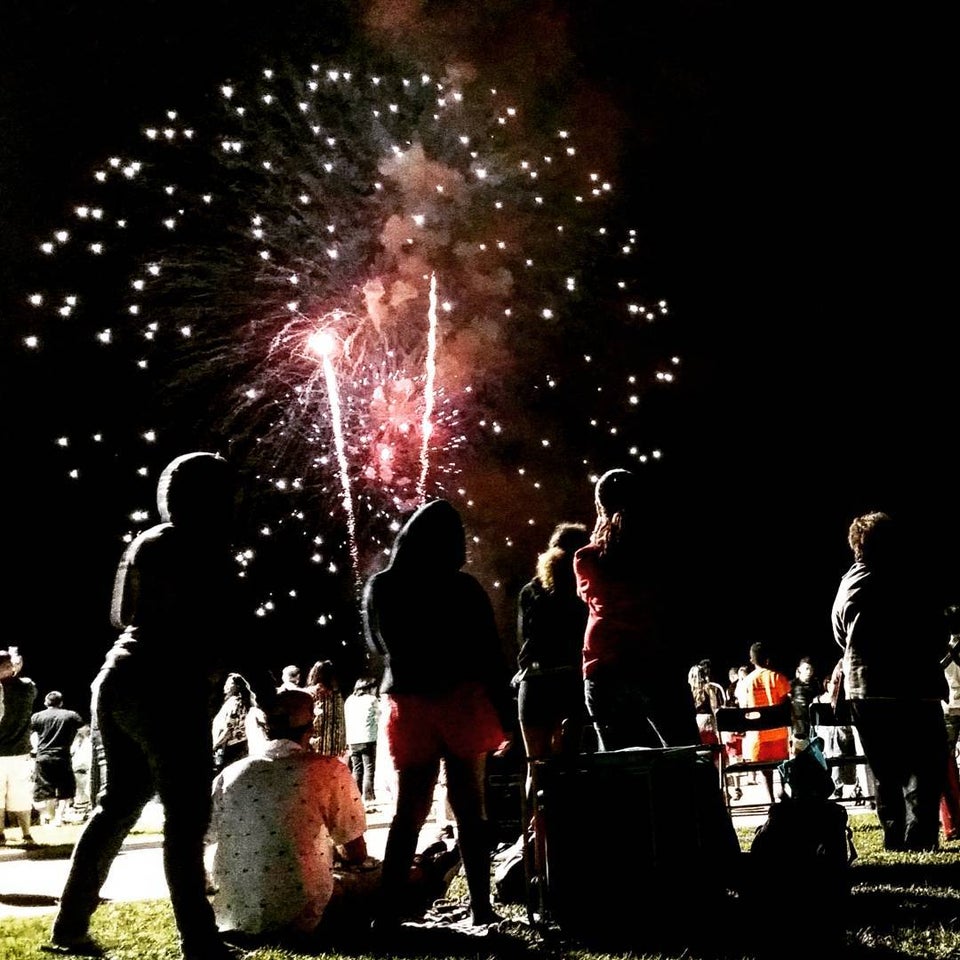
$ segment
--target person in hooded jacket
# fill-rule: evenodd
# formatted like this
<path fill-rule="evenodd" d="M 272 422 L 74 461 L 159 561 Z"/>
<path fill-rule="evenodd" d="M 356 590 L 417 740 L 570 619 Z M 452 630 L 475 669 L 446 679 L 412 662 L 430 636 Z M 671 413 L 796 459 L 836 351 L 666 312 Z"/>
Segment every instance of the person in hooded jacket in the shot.
<path fill-rule="evenodd" d="M 93 794 L 95 808 L 76 844 L 47 952 L 82 953 L 99 949 L 89 939 L 88 926 L 112 863 L 147 802 L 157 794 L 164 808 L 164 868 L 184 960 L 225 960 L 236 955 L 220 938 L 206 891 L 203 861 L 204 839 L 211 808 L 212 761 L 210 711 L 212 677 L 221 664 L 212 638 L 229 635 L 222 622 L 230 611 L 231 557 L 228 538 L 234 498 L 232 473 L 225 460 L 214 453 L 194 452 L 173 459 L 163 471 L 158 482 L 157 501 L 162 522 L 140 533 L 127 548 L 117 569 L 110 620 L 120 632 L 92 686 Z M 171 709 L 158 710 L 156 698 L 143 694 L 160 683 L 177 691 Z"/>
<path fill-rule="evenodd" d="M 409 874 L 421 830 L 430 809 L 441 760 L 445 766 L 449 799 L 457 822 L 458 840 L 469 892 L 472 922 L 479 926 L 496 920 L 490 897 L 490 848 L 484 805 L 485 756 L 504 744 L 512 710 L 507 667 L 489 598 L 475 578 L 460 569 L 466 561 L 466 542 L 461 516 L 447 500 L 436 500 L 424 504 L 408 519 L 396 537 L 388 567 L 367 580 L 363 599 L 364 627 L 371 654 L 383 662 L 381 687 L 388 752 L 397 772 L 396 808 L 386 841 L 377 927 L 387 928 L 402 917 Z"/>

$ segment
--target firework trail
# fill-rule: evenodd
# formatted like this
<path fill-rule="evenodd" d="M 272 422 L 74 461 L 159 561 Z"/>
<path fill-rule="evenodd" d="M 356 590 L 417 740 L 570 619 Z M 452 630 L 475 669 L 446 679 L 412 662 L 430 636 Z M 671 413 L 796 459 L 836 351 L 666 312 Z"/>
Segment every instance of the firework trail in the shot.
<path fill-rule="evenodd" d="M 425 397 L 421 433 L 421 470 L 417 490 L 421 503 L 425 498 L 426 482 L 429 465 L 429 443 L 432 430 L 432 420 L 436 373 L 437 325 L 437 283 L 435 274 L 431 274 L 428 312 L 429 326 L 426 365 Z"/>
<path fill-rule="evenodd" d="M 124 457 L 125 435 L 160 437 L 151 461 L 168 455 L 162 444 L 210 442 L 252 466 L 263 538 L 287 536 L 288 552 L 337 576 L 337 554 L 347 551 L 354 576 L 386 549 L 403 514 L 433 495 L 491 507 L 486 516 L 502 530 L 477 538 L 510 546 L 518 528 L 552 523 L 564 508 L 563 478 L 574 471 L 576 497 L 599 468 L 656 458 L 658 439 L 638 412 L 675 373 L 678 359 L 654 331 L 667 306 L 642 294 L 633 264 L 638 234 L 622 223 L 612 183 L 578 150 L 576 132 L 553 117 L 525 116 L 508 95 L 462 72 L 433 73 L 379 58 L 351 70 L 342 65 L 281 66 L 221 85 L 218 107 L 189 120 L 175 110 L 144 128 L 138 146 L 110 156 L 95 168 L 89 194 L 73 207 L 72 222 L 40 239 L 39 253 L 51 276 L 24 295 L 25 347 L 50 356 L 62 352 L 60 379 L 66 421 L 71 392 L 92 393 L 86 370 L 102 369 L 110 352 L 120 384 L 103 398 L 104 456 Z M 308 346 L 320 319 L 338 347 L 317 357 Z M 636 371 L 614 383 L 606 371 L 635 358 Z M 326 508 L 330 497 L 342 500 L 348 521 Z M 518 482 L 519 494 L 505 502 L 503 485 Z M 66 426 L 63 447 L 80 449 Z M 130 511 L 135 526 L 149 514 Z"/>
<path fill-rule="evenodd" d="M 330 333 L 321 329 L 310 338 L 310 346 L 321 358 L 327 397 L 330 409 L 344 508 L 347 518 L 349 546 L 357 594 L 360 595 L 361 585 L 358 564 L 358 553 L 356 541 L 356 521 L 350 481 L 349 467 L 343 433 L 338 384 L 335 369 L 331 358 L 336 347 L 336 341 Z"/>

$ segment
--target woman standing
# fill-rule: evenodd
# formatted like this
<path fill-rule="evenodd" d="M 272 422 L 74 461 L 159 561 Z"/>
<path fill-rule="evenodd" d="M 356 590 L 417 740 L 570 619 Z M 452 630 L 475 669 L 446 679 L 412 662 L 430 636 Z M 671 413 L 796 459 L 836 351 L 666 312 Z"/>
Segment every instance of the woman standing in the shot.
<path fill-rule="evenodd" d="M 574 552 L 589 542 L 589 532 L 584 524 L 560 523 L 553 531 L 546 550 L 538 557 L 535 577 L 521 589 L 518 600 L 519 678 L 518 701 L 519 723 L 528 762 L 559 753 L 565 744 L 578 749 L 584 712 L 582 673 L 582 649 L 588 609 L 577 594 L 573 568 Z M 566 736 L 562 737 L 565 720 L 567 724 Z M 527 788 L 529 794 L 530 776 L 528 769 Z"/>
<path fill-rule="evenodd" d="M 214 775 L 218 774 L 229 764 L 248 755 L 248 745 L 246 729 L 247 715 L 255 703 L 252 691 L 246 679 L 240 673 L 230 673 L 224 683 L 223 702 L 212 723 L 212 732 L 214 756 Z"/>
<path fill-rule="evenodd" d="M 314 698 L 314 733 L 309 742 L 312 751 L 321 755 L 345 757 L 347 747 L 344 714 L 344 701 L 336 676 L 333 663 L 329 660 L 316 661 L 308 673 L 305 690 Z"/>
<path fill-rule="evenodd" d="M 479 582 L 461 569 L 466 560 L 465 532 L 459 514 L 448 501 L 436 500 L 422 505 L 398 532 L 387 568 L 369 579 L 364 592 L 364 623 L 371 654 L 384 660 L 382 691 L 387 747 L 397 773 L 396 807 L 385 849 L 378 925 L 388 926 L 402 917 L 407 883 L 419 836 L 431 804 L 442 758 L 446 770 L 448 797 L 457 823 L 458 841 L 468 886 L 473 924 L 482 925 L 496 920 L 490 897 L 490 849 L 483 799 L 486 755 L 504 742 L 504 724 L 512 709 L 505 663 L 490 601 Z"/>
<path fill-rule="evenodd" d="M 645 541 L 640 515 L 642 504 L 636 475 L 624 469 L 612 469 L 600 477 L 595 488 L 596 524 L 589 544 L 575 553 L 574 566 L 578 592 L 589 608 L 583 651 L 583 671 L 586 707 L 595 726 L 601 751 L 636 746 L 658 747 L 699 744 L 700 740 L 691 691 L 686 681 L 687 667 L 668 641 L 659 571 L 651 545 Z"/>

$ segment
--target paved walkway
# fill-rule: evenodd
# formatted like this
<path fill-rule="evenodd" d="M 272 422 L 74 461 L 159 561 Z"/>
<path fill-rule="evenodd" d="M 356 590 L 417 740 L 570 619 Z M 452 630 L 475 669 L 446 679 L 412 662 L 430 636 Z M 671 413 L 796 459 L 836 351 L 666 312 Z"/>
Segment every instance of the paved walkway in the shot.
<path fill-rule="evenodd" d="M 5 831 L 9 842 L 0 848 L 0 937 L 2 933 L 4 917 L 53 913 L 67 875 L 72 843 L 57 843 L 57 829 L 52 827 L 33 827 L 33 833 L 39 844 L 29 850 L 19 842 L 19 828 L 10 827 Z M 102 897 L 108 900 L 123 901 L 166 898 L 168 893 L 162 862 L 162 814 L 157 807 L 149 805 L 137 828 L 153 832 L 131 833 L 114 863 L 102 891 Z M 382 860 L 392 809 L 388 805 L 367 814 L 368 828 L 365 836 L 370 855 Z M 437 831 L 437 821 L 431 816 L 423 829 L 424 844 L 434 839 Z"/>
<path fill-rule="evenodd" d="M 52 827 L 33 828 L 40 846 L 27 850 L 18 842 L 19 830 L 12 827 L 7 829 L 8 844 L 0 848 L 0 937 L 5 917 L 53 913 L 66 877 L 72 845 L 68 843 L 57 843 L 57 829 Z M 120 901 L 166 898 L 168 891 L 163 871 L 161 842 L 162 812 L 155 805 L 149 805 L 138 826 L 151 832 L 131 834 L 113 865 L 101 895 L 106 899 Z M 392 811 L 391 805 L 384 805 L 368 815 L 367 845 L 370 855 L 382 859 Z M 765 811 L 757 805 L 765 799 L 762 787 L 745 785 L 743 801 L 749 805 L 734 811 L 734 824 L 738 827 L 756 827 L 765 817 Z M 436 838 L 438 825 L 432 812 L 421 836 L 421 848 Z M 869 807 L 851 805 L 847 807 L 849 815 L 869 812 Z"/>

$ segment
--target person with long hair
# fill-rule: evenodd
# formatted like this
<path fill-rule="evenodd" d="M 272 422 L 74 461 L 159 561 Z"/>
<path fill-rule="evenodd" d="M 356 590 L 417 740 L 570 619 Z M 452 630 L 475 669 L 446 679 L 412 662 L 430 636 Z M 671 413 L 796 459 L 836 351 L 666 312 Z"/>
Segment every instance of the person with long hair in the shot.
<path fill-rule="evenodd" d="M 218 774 L 229 764 L 248 755 L 247 724 L 247 714 L 257 703 L 248 681 L 240 674 L 232 671 L 226 678 L 223 690 L 223 703 L 212 721 L 212 732 L 214 756 L 214 774 Z"/>
<path fill-rule="evenodd" d="M 344 700 L 333 663 L 329 660 L 315 661 L 308 674 L 305 689 L 314 699 L 314 732 L 310 739 L 310 748 L 313 752 L 327 756 L 345 757 L 347 748 L 344 714 Z"/>
<path fill-rule="evenodd" d="M 490 897 L 490 834 L 484 813 L 485 757 L 503 744 L 513 710 L 506 666 L 490 600 L 477 579 L 460 569 L 466 563 L 466 538 L 460 514 L 447 500 L 433 500 L 417 509 L 397 534 L 388 566 L 366 582 L 363 601 L 364 625 L 370 654 L 383 660 L 382 692 L 387 748 L 397 774 L 396 806 L 385 848 L 380 905 L 375 925 L 386 930 L 409 910 L 409 874 L 421 830 L 430 809 L 442 759 L 445 769 L 448 795 L 457 825 L 458 841 L 469 893 L 472 922 L 480 926 L 496 920 Z"/>
<path fill-rule="evenodd" d="M 635 746 L 661 747 L 698 744 L 700 740 L 692 695 L 686 680 L 687 670 L 681 650 L 673 648 L 660 573 L 652 545 L 645 540 L 640 487 L 635 474 L 621 468 L 604 472 L 595 485 L 596 523 L 589 544 L 578 550 L 573 561 L 579 596 L 587 603 L 588 617 L 583 646 L 583 673 L 586 707 L 595 727 L 600 749 L 606 751 Z"/>
<path fill-rule="evenodd" d="M 589 531 L 584 524 L 564 522 L 557 525 L 551 535 L 546 549 L 538 556 L 535 576 L 521 589 L 518 599 L 518 714 L 520 729 L 528 762 L 558 754 L 566 746 L 577 750 L 585 712 L 581 672 L 583 640 L 587 617 L 587 607 L 577 594 L 573 568 L 574 552 L 589 542 Z M 527 790 L 529 795 L 530 777 L 528 769 Z"/>

